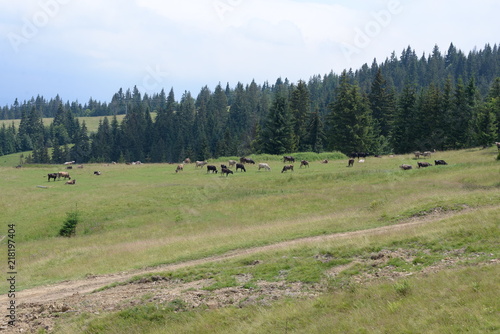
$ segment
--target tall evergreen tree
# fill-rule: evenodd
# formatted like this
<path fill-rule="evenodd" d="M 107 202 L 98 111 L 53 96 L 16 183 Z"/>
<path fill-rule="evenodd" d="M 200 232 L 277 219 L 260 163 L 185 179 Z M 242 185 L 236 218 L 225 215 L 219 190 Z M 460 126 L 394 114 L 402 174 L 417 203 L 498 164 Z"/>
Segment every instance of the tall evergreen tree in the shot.
<path fill-rule="evenodd" d="M 293 129 L 296 141 L 294 145 L 300 151 L 306 150 L 307 124 L 310 114 L 310 101 L 309 92 L 307 86 L 305 82 L 301 80 L 298 83 L 296 87 L 292 86 L 291 90 L 290 109 L 292 113 L 293 119 Z"/>
<path fill-rule="evenodd" d="M 263 149 L 263 153 L 274 154 L 278 155 L 294 151 L 294 142 L 292 117 L 286 97 L 282 94 L 277 94 L 270 109 L 265 129 L 262 135 Z"/>

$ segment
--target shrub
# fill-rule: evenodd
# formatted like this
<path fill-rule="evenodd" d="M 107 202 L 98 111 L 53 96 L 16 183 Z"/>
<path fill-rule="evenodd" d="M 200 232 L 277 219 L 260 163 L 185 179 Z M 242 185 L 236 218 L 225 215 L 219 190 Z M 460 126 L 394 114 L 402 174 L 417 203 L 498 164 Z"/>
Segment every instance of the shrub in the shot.
<path fill-rule="evenodd" d="M 61 236 L 68 237 L 74 236 L 76 232 L 76 227 L 78 223 L 79 219 L 79 216 L 78 211 L 71 211 L 73 212 L 68 212 L 67 215 L 66 219 L 62 227 L 59 232 L 60 237 Z"/>

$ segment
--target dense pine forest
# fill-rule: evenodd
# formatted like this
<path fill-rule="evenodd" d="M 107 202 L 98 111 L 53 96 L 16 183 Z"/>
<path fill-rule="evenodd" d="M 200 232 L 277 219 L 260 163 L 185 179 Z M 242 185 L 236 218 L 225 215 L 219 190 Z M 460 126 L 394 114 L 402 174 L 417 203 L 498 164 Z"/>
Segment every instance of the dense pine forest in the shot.
<path fill-rule="evenodd" d="M 470 51 L 467 55 L 451 44 L 444 56 L 436 45 L 429 55 L 418 56 L 410 46 L 398 57 L 394 51 L 383 63 L 364 64 L 360 69 L 312 76 L 308 81 L 293 83 L 279 77 L 274 84 L 239 83 L 234 87 L 218 85 L 213 91 L 204 86 L 195 98 L 188 90 L 177 100 L 172 88 L 168 94 L 163 90 L 153 95 L 143 94 L 136 88 L 117 91 L 109 103 L 91 100 L 82 105 L 77 101 L 65 102 L 58 96 L 49 100 L 39 96 L 28 101 L 17 101 L 0 109 L 0 119 L 22 119 L 18 128 L 4 124 L 0 129 L 0 155 L 24 151 L 32 151 L 25 162 L 48 163 L 59 163 L 73 160 L 79 162 L 141 161 L 150 162 L 178 162 L 189 156 L 193 161 L 224 156 L 240 156 L 255 153 L 283 154 L 292 152 L 337 150 L 347 154 L 351 152 L 366 152 L 374 154 L 405 153 L 415 150 L 442 150 L 491 145 L 500 138 L 500 51 L 497 46 L 486 45 L 483 49 Z M 85 123 L 78 120 L 79 116 L 106 116 L 95 132 L 89 132 Z M 50 125 L 43 125 L 42 117 L 54 118 Z M 126 114 L 120 123 L 115 116 Z"/>

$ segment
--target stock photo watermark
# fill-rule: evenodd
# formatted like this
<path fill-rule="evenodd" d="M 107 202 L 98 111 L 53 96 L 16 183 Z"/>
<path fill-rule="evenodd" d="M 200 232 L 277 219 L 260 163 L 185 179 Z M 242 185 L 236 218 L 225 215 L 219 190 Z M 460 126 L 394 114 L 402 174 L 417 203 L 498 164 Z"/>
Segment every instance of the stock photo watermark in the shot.
<path fill-rule="evenodd" d="M 153 67 L 149 65 L 145 67 L 146 73 L 142 80 L 142 84 L 137 87 L 140 92 L 155 92 L 162 88 L 166 80 L 169 76 L 169 72 L 161 69 L 159 65 Z"/>
<path fill-rule="evenodd" d="M 370 15 L 372 19 L 367 22 L 364 26 L 360 27 L 359 26 L 354 29 L 354 38 L 351 43 L 342 43 L 341 48 L 343 54 L 347 61 L 351 61 L 353 56 L 360 54 L 362 50 L 368 47 L 373 41 L 376 38 L 382 33 L 384 29 L 388 27 L 392 21 L 394 16 L 402 13 L 403 9 L 401 2 L 398 0 L 390 0 L 387 4 L 386 8 L 378 11 L 371 12 Z"/>
<path fill-rule="evenodd" d="M 61 10 L 61 6 L 68 4 L 71 0 L 40 0 L 38 3 L 38 10 L 30 16 L 26 17 L 23 17 L 23 23 L 18 32 L 8 32 L 7 37 L 14 51 L 19 52 L 21 46 L 26 44 L 38 35 L 41 29 L 45 28 L 53 18 L 57 16 Z"/>
<path fill-rule="evenodd" d="M 227 13 L 233 11 L 239 6 L 243 3 L 243 0 L 216 0 L 213 2 L 213 6 L 220 20 L 222 21 L 224 20 Z"/>

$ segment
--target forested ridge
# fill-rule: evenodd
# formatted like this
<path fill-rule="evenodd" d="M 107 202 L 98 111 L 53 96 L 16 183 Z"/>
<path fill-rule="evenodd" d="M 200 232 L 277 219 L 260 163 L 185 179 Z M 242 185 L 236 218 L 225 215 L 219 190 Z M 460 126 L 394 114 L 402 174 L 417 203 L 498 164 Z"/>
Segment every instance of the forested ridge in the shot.
<path fill-rule="evenodd" d="M 443 55 L 436 45 L 430 54 L 420 56 L 410 47 L 402 51 L 399 58 L 394 51 L 384 62 L 363 65 L 359 70 L 346 70 L 339 74 L 314 75 L 307 81 L 292 82 L 278 78 L 274 84 L 239 83 L 234 87 L 217 85 L 213 91 L 205 85 L 195 98 L 187 90 L 177 101 L 172 88 L 168 94 L 163 90 L 152 95 L 142 94 L 136 88 L 117 91 L 109 103 L 90 100 L 82 105 L 77 101 L 65 102 L 58 96 L 49 100 L 39 96 L 23 102 L 16 101 L 0 110 L 0 119 L 21 119 L 19 127 L 4 125 L 0 128 L 0 155 L 33 150 L 27 162 L 56 163 L 73 160 L 79 162 L 140 161 L 157 162 L 178 162 L 189 156 L 193 161 L 222 156 L 239 156 L 255 153 L 281 154 L 302 151 L 338 150 L 344 153 L 367 152 L 375 154 L 404 153 L 416 150 L 441 150 L 490 145 L 500 137 L 500 50 L 487 44 L 483 49 L 470 51 L 467 55 L 452 44 Z M 77 120 L 78 116 L 105 116 L 97 131 L 90 133 L 84 123 Z M 41 117 L 52 117 L 54 122 L 44 127 Z M 115 115 L 126 114 L 122 122 L 118 122 Z"/>

